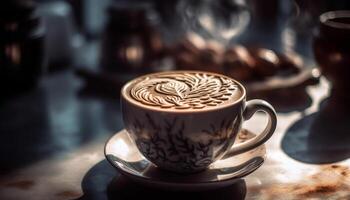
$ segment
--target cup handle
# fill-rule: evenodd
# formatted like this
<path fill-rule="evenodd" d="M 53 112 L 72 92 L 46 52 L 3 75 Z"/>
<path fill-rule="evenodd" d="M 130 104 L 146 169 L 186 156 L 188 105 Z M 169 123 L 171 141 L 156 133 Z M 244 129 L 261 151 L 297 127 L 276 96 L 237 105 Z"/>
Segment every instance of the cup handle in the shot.
<path fill-rule="evenodd" d="M 266 128 L 261 133 L 250 139 L 242 143 L 234 145 L 224 156 L 223 159 L 239 154 L 240 154 L 253 149 L 261 145 L 267 141 L 273 134 L 276 128 L 277 120 L 277 118 L 276 113 L 274 109 L 268 102 L 262 100 L 254 99 L 256 100 L 251 100 L 246 103 L 245 109 L 243 113 L 243 120 L 247 120 L 251 118 L 257 111 L 261 111 L 265 112 L 268 116 L 268 122 Z"/>

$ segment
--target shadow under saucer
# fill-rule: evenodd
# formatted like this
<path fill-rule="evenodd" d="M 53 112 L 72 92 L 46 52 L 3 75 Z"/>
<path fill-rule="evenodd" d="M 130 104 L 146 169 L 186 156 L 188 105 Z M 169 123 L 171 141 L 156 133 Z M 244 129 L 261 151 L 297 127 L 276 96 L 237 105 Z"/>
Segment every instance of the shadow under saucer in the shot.
<path fill-rule="evenodd" d="M 282 148 L 284 152 L 296 160 L 307 163 L 318 164 L 332 163 L 341 161 L 350 158 L 350 119 L 349 114 L 350 107 L 347 105 L 332 97 L 331 97 L 321 103 L 319 112 L 314 113 L 306 116 L 292 125 L 286 133 L 282 141 Z"/>
<path fill-rule="evenodd" d="M 109 200 L 139 199 L 144 199 L 163 200 L 165 199 L 170 200 L 189 199 L 193 200 L 197 199 L 204 200 L 208 199 L 209 200 L 228 200 L 230 199 L 241 200 L 245 199 L 246 193 L 246 182 L 242 179 L 229 186 L 222 188 L 214 190 L 200 191 L 178 191 L 163 189 L 157 189 L 150 187 L 141 186 L 128 178 L 122 175 L 113 179 L 108 186 L 107 193 Z"/>
<path fill-rule="evenodd" d="M 89 170 L 85 175 L 83 178 L 81 185 L 83 193 L 83 194 L 80 198 L 74 199 L 77 200 L 107 200 L 107 187 L 113 178 L 118 177 L 121 175 L 109 164 L 107 160 L 103 160 L 97 163 L 91 168 Z"/>
<path fill-rule="evenodd" d="M 235 199 L 240 200 L 245 198 L 246 194 L 246 185 L 243 179 L 238 180 L 233 184 L 216 190 L 198 191 L 183 191 L 179 190 L 177 191 L 164 189 L 160 190 L 142 185 L 142 186 L 124 176 L 119 174 L 108 162 L 107 160 L 102 160 L 91 168 L 85 175 L 81 184 L 83 196 L 75 200 L 113 200 L 136 199 L 169 199 L 169 200 L 174 199 L 178 200 L 182 198 L 189 198 L 193 200 L 198 199 L 204 200 L 207 199 L 217 199 L 215 200 L 224 199 Z"/>

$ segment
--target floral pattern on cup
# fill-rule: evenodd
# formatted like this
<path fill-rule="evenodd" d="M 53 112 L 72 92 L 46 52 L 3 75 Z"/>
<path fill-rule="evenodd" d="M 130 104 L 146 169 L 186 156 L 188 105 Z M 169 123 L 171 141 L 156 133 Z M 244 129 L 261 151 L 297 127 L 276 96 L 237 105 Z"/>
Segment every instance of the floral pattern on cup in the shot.
<path fill-rule="evenodd" d="M 139 136 L 135 143 L 143 155 L 157 165 L 162 166 L 167 169 L 172 169 L 175 163 L 177 170 L 180 168 L 183 173 L 203 170 L 209 166 L 213 162 L 218 155 L 223 153 L 234 139 L 235 133 L 239 128 L 241 119 L 238 115 L 235 119 L 224 119 L 217 128 L 214 124 L 210 124 L 209 129 L 204 129 L 200 132 L 204 135 L 200 136 L 207 139 L 203 139 L 196 141 L 184 135 L 185 125 L 184 121 L 182 121 L 175 117 L 172 121 L 165 120 L 161 123 L 157 122 L 147 113 L 144 115 L 146 120 L 145 122 L 135 119 L 132 125 L 132 128 L 135 134 Z M 145 128 L 146 122 L 151 128 Z M 215 152 L 213 147 L 218 148 Z"/>

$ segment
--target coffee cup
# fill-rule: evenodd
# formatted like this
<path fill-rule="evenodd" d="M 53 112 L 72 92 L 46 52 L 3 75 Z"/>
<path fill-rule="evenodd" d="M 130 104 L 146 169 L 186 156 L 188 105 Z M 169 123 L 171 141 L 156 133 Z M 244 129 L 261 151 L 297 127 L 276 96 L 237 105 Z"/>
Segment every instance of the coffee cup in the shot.
<path fill-rule="evenodd" d="M 246 103 L 246 90 L 238 81 L 223 75 L 209 72 L 197 71 L 169 71 L 145 75 L 132 80 L 125 84 L 121 91 L 121 102 L 123 119 L 125 127 L 130 136 L 143 156 L 161 169 L 181 173 L 195 173 L 206 169 L 212 163 L 218 160 L 234 156 L 251 150 L 263 144 L 271 137 L 275 130 L 277 121 L 276 114 L 273 107 L 264 100 L 251 100 Z M 266 128 L 253 138 L 242 143 L 233 145 L 244 121 L 250 119 L 258 110 L 267 113 L 268 121 Z"/>

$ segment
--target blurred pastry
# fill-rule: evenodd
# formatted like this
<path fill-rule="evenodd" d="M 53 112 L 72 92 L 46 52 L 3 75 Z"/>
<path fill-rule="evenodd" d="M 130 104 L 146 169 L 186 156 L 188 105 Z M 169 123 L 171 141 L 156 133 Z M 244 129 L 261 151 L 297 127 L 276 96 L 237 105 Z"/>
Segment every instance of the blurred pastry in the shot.
<path fill-rule="evenodd" d="M 208 47 L 200 51 L 200 53 L 198 59 L 198 63 L 200 66 L 202 70 L 207 71 L 219 73 L 223 73 L 223 71 L 221 63 L 221 56 L 215 49 L 211 48 Z"/>
<path fill-rule="evenodd" d="M 223 65 L 224 73 L 229 76 L 240 81 L 246 82 L 254 79 L 255 75 L 255 74 L 252 67 L 245 60 L 249 57 L 240 56 L 237 52 L 237 50 L 242 52 L 242 48 L 238 47 L 239 48 L 233 48 L 229 49 L 225 52 L 222 65 Z"/>
<path fill-rule="evenodd" d="M 196 59 L 194 55 L 195 54 L 193 54 L 186 52 L 182 52 L 175 55 L 175 62 L 177 69 L 182 70 L 190 69 L 197 70 L 198 70 L 200 66 L 199 67 Z"/>
<path fill-rule="evenodd" d="M 252 60 L 254 71 L 262 77 L 267 77 L 275 75 L 277 73 L 279 66 L 279 59 L 277 55 L 274 51 L 268 49 L 262 48 L 247 48 L 253 59 L 254 60 Z"/>
<path fill-rule="evenodd" d="M 173 53 L 174 59 L 175 57 L 175 62 L 177 69 L 184 70 L 201 70 L 219 73 L 223 73 L 221 62 L 222 62 L 222 53 L 219 53 L 219 47 L 211 43 L 207 43 L 209 44 L 204 46 L 202 45 L 197 45 L 188 39 L 183 39 L 178 45 L 175 49 L 177 49 Z"/>
<path fill-rule="evenodd" d="M 300 72 L 302 68 L 303 65 L 303 61 L 301 57 L 295 54 L 280 54 L 279 56 L 278 54 L 279 60 L 280 75 L 285 75 L 287 76 L 292 74 L 296 74 Z"/>
<path fill-rule="evenodd" d="M 171 53 L 174 58 L 177 69 L 186 70 L 201 70 L 225 74 L 240 81 L 246 82 L 264 80 L 273 76 L 288 76 L 299 73 L 301 70 L 303 63 L 301 58 L 295 54 L 278 54 L 272 50 L 258 47 L 251 47 L 247 48 L 241 45 L 236 45 L 226 49 L 221 45 L 214 41 L 206 41 L 194 35 L 189 35 L 192 36 L 180 41 Z"/>

